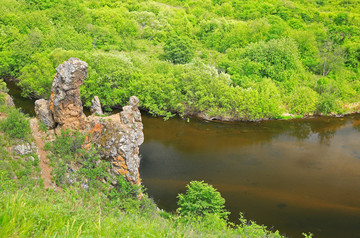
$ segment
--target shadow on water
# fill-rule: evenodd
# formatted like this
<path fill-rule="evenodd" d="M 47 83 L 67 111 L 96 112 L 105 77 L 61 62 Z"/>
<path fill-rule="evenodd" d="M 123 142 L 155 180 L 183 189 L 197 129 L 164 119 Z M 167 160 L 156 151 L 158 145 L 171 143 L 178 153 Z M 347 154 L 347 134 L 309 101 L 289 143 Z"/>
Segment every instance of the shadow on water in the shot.
<path fill-rule="evenodd" d="M 5 81 L 9 90 L 9 95 L 12 97 L 17 108 L 20 108 L 21 111 L 31 116 L 35 116 L 34 105 L 35 100 L 34 99 L 26 98 L 21 96 L 21 88 L 16 85 L 15 81 Z"/>
<path fill-rule="evenodd" d="M 159 207 L 171 211 L 176 210 L 176 195 L 185 191 L 185 185 L 192 180 L 204 180 L 217 188 L 226 199 L 226 205 L 232 213 L 231 219 L 236 222 L 240 212 L 244 212 L 247 218 L 252 219 L 281 231 L 292 237 L 301 237 L 301 232 L 312 232 L 318 237 L 360 237 L 360 186 L 358 182 L 360 178 L 360 115 L 355 115 L 342 118 L 316 118 L 303 120 L 271 121 L 248 123 L 210 123 L 194 119 L 189 124 L 180 119 L 172 119 L 166 122 L 159 118 L 143 117 L 145 141 L 140 150 L 142 156 L 141 173 L 144 185 L 148 188 L 148 193 L 159 203 Z"/>
<path fill-rule="evenodd" d="M 192 180 L 203 180 L 215 186 L 226 199 L 226 206 L 232 212 L 231 220 L 237 222 L 239 212 L 244 212 L 247 218 L 277 229 L 291 237 L 301 237 L 301 232 L 312 232 L 317 237 L 344 237 L 351 238 L 360 237 L 360 115 L 354 115 L 343 118 L 317 118 L 302 120 L 272 121 L 245 123 L 218 123 L 192 119 L 190 123 L 175 118 L 165 122 L 161 119 L 143 115 L 145 141 L 140 150 L 142 158 L 140 172 L 143 182 L 148 192 L 158 203 L 159 207 L 169 211 L 175 211 L 177 194 L 185 191 L 185 185 Z M 34 116 L 34 100 L 20 97 L 21 91 L 13 82 L 6 82 L 17 107 L 21 107 L 23 112 Z"/>

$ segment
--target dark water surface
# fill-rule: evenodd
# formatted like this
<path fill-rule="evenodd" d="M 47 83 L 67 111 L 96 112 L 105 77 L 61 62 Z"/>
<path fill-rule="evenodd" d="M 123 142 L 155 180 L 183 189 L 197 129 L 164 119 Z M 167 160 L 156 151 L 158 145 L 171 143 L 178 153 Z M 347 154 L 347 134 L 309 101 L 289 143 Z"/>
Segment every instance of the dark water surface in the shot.
<path fill-rule="evenodd" d="M 16 85 L 15 81 L 5 81 L 9 90 L 9 94 L 12 97 L 17 108 L 21 108 L 21 111 L 31 116 L 35 116 L 34 105 L 34 99 L 24 98 L 21 95 L 21 89 Z"/>
<path fill-rule="evenodd" d="M 165 122 L 161 119 L 143 115 L 145 141 L 140 150 L 142 157 L 140 174 L 148 193 L 158 204 L 160 208 L 170 211 L 176 210 L 177 194 L 185 191 L 185 185 L 194 180 L 204 180 L 218 189 L 226 200 L 226 206 L 232 212 L 231 219 L 236 222 L 240 211 L 244 213 L 247 219 L 252 219 L 270 228 L 279 229 L 282 233 L 292 237 L 301 237 L 301 232 L 310 232 L 321 238 L 360 238 L 360 114 L 341 118 L 319 118 L 302 120 L 270 121 L 255 123 L 223 123 L 209 122 L 193 119 L 188 123 L 180 119 L 171 119 Z M 26 114 L 34 115 L 34 100 L 21 98 L 19 89 L 14 83 L 8 82 L 8 87 L 17 107 L 21 107 Z"/>
<path fill-rule="evenodd" d="M 184 192 L 186 183 L 192 180 L 204 180 L 218 189 L 226 200 L 226 206 L 232 213 L 232 220 L 238 220 L 239 212 L 243 212 L 247 218 L 277 229 L 291 237 L 301 237 L 301 232 L 312 232 L 317 237 L 360 237 L 360 115 L 356 115 L 343 118 L 320 118 L 301 120 L 277 121 L 269 121 L 258 123 L 210 123 L 194 119 L 189 123 L 179 119 L 172 119 L 166 122 L 159 118 L 143 117 L 145 141 L 140 150 L 142 157 L 140 174 L 144 185 L 148 188 L 148 192 L 162 208 L 171 211 L 176 209 L 176 194 Z"/>

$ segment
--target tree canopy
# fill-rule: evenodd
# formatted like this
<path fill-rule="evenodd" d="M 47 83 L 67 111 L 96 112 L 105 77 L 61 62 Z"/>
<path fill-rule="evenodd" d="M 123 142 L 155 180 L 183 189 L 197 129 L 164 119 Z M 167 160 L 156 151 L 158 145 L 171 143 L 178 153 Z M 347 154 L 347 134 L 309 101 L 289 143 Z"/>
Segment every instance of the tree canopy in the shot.
<path fill-rule="evenodd" d="M 159 0 L 155 1 L 145 0 L 126 1 L 108 0 L 56 0 L 50 1 L 26 0 L 3 0 L 0 9 L 0 76 L 17 78 L 25 96 L 49 97 L 51 84 L 57 65 L 71 57 L 81 58 L 89 63 L 89 75 L 81 89 L 84 103 L 89 106 L 91 97 L 98 95 L 103 105 L 110 107 L 124 104 L 132 94 L 140 98 L 142 107 L 155 115 L 170 116 L 176 113 L 183 115 L 205 114 L 209 117 L 218 116 L 249 120 L 265 118 L 276 118 L 286 112 L 303 115 L 317 113 L 341 113 L 358 109 L 352 106 L 359 102 L 360 86 L 360 2 L 355 0 L 287 0 L 246 1 L 242 0 Z"/>

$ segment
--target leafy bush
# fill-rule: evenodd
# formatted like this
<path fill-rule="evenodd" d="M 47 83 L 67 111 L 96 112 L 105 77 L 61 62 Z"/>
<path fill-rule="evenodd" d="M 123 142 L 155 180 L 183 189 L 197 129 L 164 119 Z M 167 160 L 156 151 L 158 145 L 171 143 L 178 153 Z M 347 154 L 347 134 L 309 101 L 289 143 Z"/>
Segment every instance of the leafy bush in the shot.
<path fill-rule="evenodd" d="M 277 39 L 271 40 L 267 42 L 261 41 L 257 43 L 253 43 L 248 45 L 244 50 L 235 50 L 232 57 L 234 57 L 237 59 L 247 59 L 251 62 L 256 64 L 256 68 L 252 66 L 251 70 L 247 70 L 246 68 L 242 69 L 249 74 L 258 74 L 262 77 L 268 77 L 275 80 L 280 81 L 285 81 L 290 79 L 290 76 L 302 70 L 302 66 L 299 57 L 298 49 L 296 44 L 294 40 L 286 38 L 281 39 Z M 242 66 L 247 68 L 247 63 Z"/>
<path fill-rule="evenodd" d="M 104 107 L 123 106 L 131 95 L 141 97 L 141 106 L 154 114 L 166 116 L 188 112 L 194 114 L 202 113 L 208 116 L 231 117 L 245 120 L 272 117 L 279 113 L 277 103 L 284 109 L 294 87 L 307 87 L 321 94 L 314 82 L 320 77 L 327 75 L 336 82 L 337 105 L 343 109 L 345 104 L 359 102 L 360 51 L 359 22 L 357 18 L 360 13 L 359 3 L 354 1 L 348 4 L 341 4 L 331 1 L 318 0 L 314 2 L 298 1 L 280 5 L 277 1 L 241 1 L 237 0 L 187 1 L 163 0 L 161 4 L 157 1 L 45 1 L 34 0 L 28 1 L 3 0 L 0 9 L 0 51 L 0 76 L 17 78 L 25 96 L 49 97 L 51 82 L 57 66 L 70 57 L 77 57 L 89 63 L 89 72 L 81 91 L 82 99 L 88 107 L 93 96 L 98 95 Z M 194 60 L 197 51 L 204 65 L 216 68 L 218 74 L 224 73 L 238 89 L 227 86 L 221 87 L 212 75 L 205 76 L 203 69 L 185 65 Z M 267 103 L 269 93 L 258 86 L 266 79 L 272 80 L 277 88 L 271 87 L 271 92 L 280 91 L 279 100 L 274 96 L 271 103 Z M 322 102 L 317 110 L 329 111 L 329 100 Z M 187 102 L 188 88 L 201 90 L 191 95 L 191 103 Z M 181 80 L 195 76 L 196 80 Z M 211 90 L 215 83 L 217 89 Z M 250 101 L 241 102 L 239 98 Z"/>
<path fill-rule="evenodd" d="M 0 79 L 0 92 L 5 92 L 5 93 L 9 91 L 6 84 L 3 80 L 4 79 Z"/>
<path fill-rule="evenodd" d="M 318 110 L 321 112 L 326 114 L 334 112 L 332 113 L 334 113 L 338 112 L 340 109 L 340 107 L 337 101 L 337 98 L 335 94 L 329 94 L 325 93 L 327 94 L 322 94 L 319 100 L 318 106 Z"/>
<path fill-rule="evenodd" d="M 221 197 L 220 193 L 210 185 L 201 181 L 193 181 L 187 186 L 187 190 L 185 194 L 178 194 L 178 203 L 179 208 L 177 210 L 181 217 L 204 217 L 210 214 L 216 214 L 221 218 L 226 220 L 230 212 L 226 211 L 225 206 L 225 199 Z"/>
<path fill-rule="evenodd" d="M 284 237 L 280 235 L 279 231 L 272 232 L 268 230 L 266 226 L 262 225 L 258 225 L 256 222 L 245 219 L 243 214 L 241 212 L 240 214 L 240 219 L 239 217 L 240 224 L 235 227 L 237 227 L 236 231 L 237 231 L 239 235 L 246 234 L 246 237 L 251 238 L 265 237 L 272 238 L 279 238 Z"/>
<path fill-rule="evenodd" d="M 6 86 L 6 84 L 1 78 L 0 81 L 0 105 L 3 105 L 5 102 L 6 98 L 6 94 L 3 93 L 6 92 L 4 93 L 8 92 L 8 90 Z"/>
<path fill-rule="evenodd" d="M 11 109 L 6 118 L 2 121 L 0 121 L 0 129 L 11 138 L 14 139 L 19 139 L 28 140 L 30 137 L 31 131 L 29 121 L 24 114 L 20 112 L 16 109 Z"/>
<path fill-rule="evenodd" d="M 292 92 L 289 97 L 289 102 L 290 112 L 304 115 L 313 113 L 316 109 L 316 108 L 318 101 L 318 94 L 313 90 L 307 87 L 296 87 Z"/>
<path fill-rule="evenodd" d="M 67 129 L 68 130 L 62 130 L 61 133 L 52 144 L 51 149 L 52 153 L 66 162 L 75 161 L 83 154 L 85 150 L 82 147 L 84 143 L 85 139 L 85 135 L 77 131 L 78 132 L 73 132 Z"/>
<path fill-rule="evenodd" d="M 165 58 L 174 63 L 175 64 L 182 64 L 190 62 L 191 60 L 194 56 L 194 51 L 191 45 L 191 41 L 184 37 L 182 37 L 175 36 L 170 38 L 166 41 L 166 42 L 163 48 L 163 49 L 165 53 Z"/>

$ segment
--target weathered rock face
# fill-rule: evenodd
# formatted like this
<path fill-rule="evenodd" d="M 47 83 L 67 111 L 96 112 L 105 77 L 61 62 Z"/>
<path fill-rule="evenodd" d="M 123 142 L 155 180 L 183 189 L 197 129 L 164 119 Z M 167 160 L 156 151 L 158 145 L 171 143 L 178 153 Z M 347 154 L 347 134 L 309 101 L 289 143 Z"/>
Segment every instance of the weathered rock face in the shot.
<path fill-rule="evenodd" d="M 5 104 L 6 106 L 15 107 L 15 106 L 14 102 L 12 98 L 9 94 L 5 93 L 4 92 L 5 96 Z"/>
<path fill-rule="evenodd" d="M 125 106 L 122 112 L 105 118 L 92 116 L 88 118 L 91 126 L 89 130 L 91 135 L 90 140 L 100 149 L 102 157 L 112 161 L 112 169 L 113 174 L 125 176 L 132 184 L 140 185 L 139 167 L 140 163 L 139 152 L 139 148 L 145 139 L 142 131 L 143 127 L 141 116 L 141 114 L 136 104 L 131 103 L 134 101 L 139 102 L 136 97 L 132 96 L 130 99 L 130 106 Z"/>
<path fill-rule="evenodd" d="M 63 128 L 78 129 L 84 129 L 86 124 L 86 117 L 83 112 L 83 108 L 82 103 L 80 99 L 80 93 L 79 86 L 82 85 L 83 81 L 87 75 L 88 69 L 88 64 L 76 58 L 70 58 L 69 60 L 60 65 L 56 68 L 57 72 L 53 80 L 51 92 L 50 105 L 50 109 L 52 112 L 54 120 L 57 123 Z"/>
<path fill-rule="evenodd" d="M 20 144 L 15 146 L 14 148 L 14 152 L 19 155 L 25 155 L 30 154 L 37 150 L 36 146 L 33 142 L 33 144 L 26 143 L 24 144 Z"/>
<path fill-rule="evenodd" d="M 55 128 L 56 124 L 54 120 L 53 115 L 50 109 L 49 101 L 48 100 L 40 99 L 36 101 L 35 102 L 35 110 L 37 118 L 43 122 L 49 129 L 51 129 Z"/>
<path fill-rule="evenodd" d="M 91 102 L 91 113 L 94 114 L 102 115 L 103 113 L 101 106 L 100 100 L 99 100 L 98 96 L 94 96 L 94 98 Z"/>
<path fill-rule="evenodd" d="M 51 128 L 52 125 L 58 128 L 68 128 L 76 130 L 80 130 L 89 135 L 87 141 L 88 145 L 92 144 L 99 149 L 100 157 L 111 162 L 111 171 L 113 175 L 119 176 L 123 176 L 133 184 L 140 185 L 139 166 L 140 162 L 139 153 L 139 148 L 144 140 L 142 119 L 138 106 L 139 100 L 134 95 L 129 99 L 129 106 L 124 107 L 122 112 L 106 117 L 99 117 L 94 114 L 102 114 L 101 105 L 97 96 L 92 102 L 92 110 L 93 114 L 87 118 L 84 114 L 80 96 L 79 88 L 86 76 L 88 67 L 86 63 L 75 58 L 71 58 L 57 68 L 57 73 L 54 79 L 52 87 L 52 93 L 50 101 L 42 100 L 36 101 L 36 113 L 38 118 Z"/>

